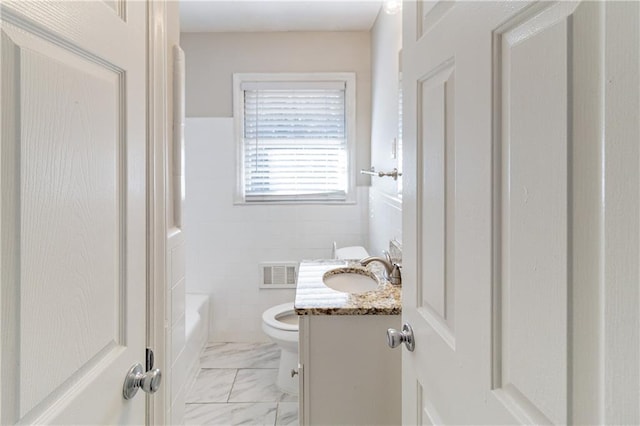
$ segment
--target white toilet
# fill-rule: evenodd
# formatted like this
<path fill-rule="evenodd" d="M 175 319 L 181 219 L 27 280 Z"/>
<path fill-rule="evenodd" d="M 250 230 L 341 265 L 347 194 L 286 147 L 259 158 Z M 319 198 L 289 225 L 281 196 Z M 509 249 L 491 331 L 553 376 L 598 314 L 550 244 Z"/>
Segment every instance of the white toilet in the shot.
<path fill-rule="evenodd" d="M 275 306 L 265 311 L 262 316 L 263 321 L 262 326 L 263 330 L 281 349 L 281 354 L 277 382 L 277 386 L 283 391 L 292 394 L 298 394 L 298 378 L 292 375 L 292 370 L 297 372 L 298 368 L 298 317 L 295 312 L 293 303 L 290 302 Z"/>
<path fill-rule="evenodd" d="M 262 326 L 263 330 L 281 349 L 281 355 L 277 381 L 277 385 L 282 391 L 296 395 L 298 394 L 298 377 L 291 372 L 298 372 L 298 317 L 295 312 L 293 303 L 289 302 L 275 306 L 265 311 L 262 316 L 263 321 Z M 332 256 L 336 259 L 360 259 L 368 257 L 368 252 L 363 247 L 357 246 L 337 249 L 334 244 Z"/>

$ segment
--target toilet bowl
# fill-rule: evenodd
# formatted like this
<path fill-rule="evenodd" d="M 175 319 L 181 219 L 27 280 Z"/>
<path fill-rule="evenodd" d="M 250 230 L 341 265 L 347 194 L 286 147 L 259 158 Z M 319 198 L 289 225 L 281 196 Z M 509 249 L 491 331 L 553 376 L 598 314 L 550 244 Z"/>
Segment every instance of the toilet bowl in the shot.
<path fill-rule="evenodd" d="M 277 380 L 276 384 L 283 391 L 294 395 L 298 394 L 298 376 L 292 376 L 292 370 L 298 371 L 298 317 L 294 309 L 293 303 L 289 302 L 275 306 L 265 311 L 262 316 L 263 321 L 262 324 L 263 331 L 281 348 L 281 354 Z"/>

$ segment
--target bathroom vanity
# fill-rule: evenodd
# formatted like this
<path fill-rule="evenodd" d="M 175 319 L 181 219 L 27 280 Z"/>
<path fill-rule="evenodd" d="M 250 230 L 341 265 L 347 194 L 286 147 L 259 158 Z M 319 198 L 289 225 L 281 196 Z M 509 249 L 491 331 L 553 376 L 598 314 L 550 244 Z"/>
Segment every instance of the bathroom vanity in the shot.
<path fill-rule="evenodd" d="M 386 341 L 387 328 L 400 328 L 401 318 L 401 288 L 391 284 L 383 278 L 383 268 L 373 263 L 367 268 L 375 274 L 379 283 L 374 290 L 356 293 L 336 291 L 324 284 L 323 277 L 327 271 L 354 266 L 352 261 L 315 261 L 301 263 L 299 270 L 295 304 L 295 309 L 299 317 L 299 420 L 301 425 L 347 424 L 352 425 L 401 424 L 401 350 L 388 348 Z"/>

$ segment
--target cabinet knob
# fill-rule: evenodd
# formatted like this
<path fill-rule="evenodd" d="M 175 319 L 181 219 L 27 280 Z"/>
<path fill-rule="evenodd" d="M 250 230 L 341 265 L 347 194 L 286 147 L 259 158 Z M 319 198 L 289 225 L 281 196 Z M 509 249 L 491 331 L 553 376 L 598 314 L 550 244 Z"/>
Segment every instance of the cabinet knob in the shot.
<path fill-rule="evenodd" d="M 392 328 L 387 329 L 387 342 L 390 348 L 394 348 L 398 346 L 402 343 L 405 343 L 405 345 L 409 351 L 413 351 L 415 348 L 415 343 L 413 331 L 411 327 L 408 323 L 404 323 L 402 327 L 402 332 Z"/>
<path fill-rule="evenodd" d="M 298 370 L 293 369 L 292 368 L 290 373 L 292 378 L 296 375 L 298 375 Z"/>

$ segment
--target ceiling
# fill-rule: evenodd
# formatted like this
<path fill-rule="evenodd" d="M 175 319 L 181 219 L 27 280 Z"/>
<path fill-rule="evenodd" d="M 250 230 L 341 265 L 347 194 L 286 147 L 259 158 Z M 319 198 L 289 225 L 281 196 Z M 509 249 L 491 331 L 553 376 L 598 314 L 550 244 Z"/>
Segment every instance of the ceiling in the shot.
<path fill-rule="evenodd" d="M 187 0 L 180 0 L 180 19 L 182 32 L 252 32 L 275 31 L 367 31 L 371 29 L 382 4 L 382 0 Z"/>

